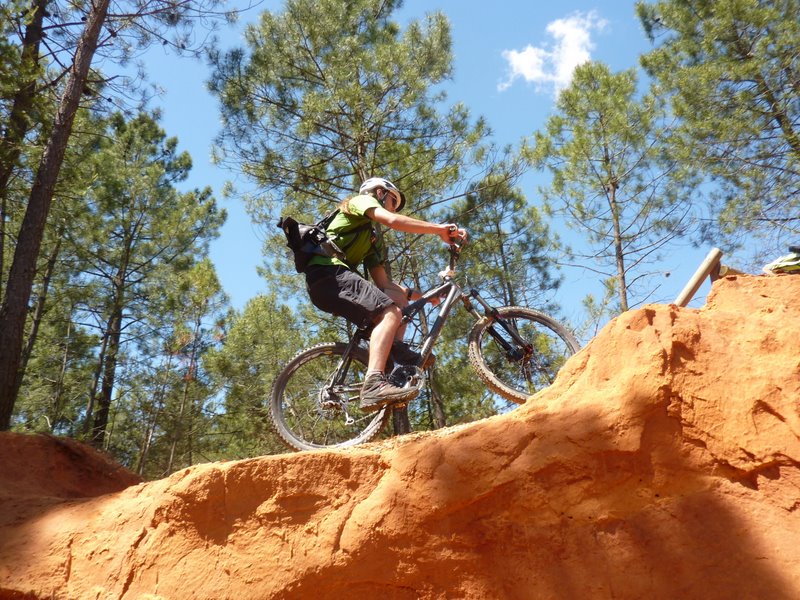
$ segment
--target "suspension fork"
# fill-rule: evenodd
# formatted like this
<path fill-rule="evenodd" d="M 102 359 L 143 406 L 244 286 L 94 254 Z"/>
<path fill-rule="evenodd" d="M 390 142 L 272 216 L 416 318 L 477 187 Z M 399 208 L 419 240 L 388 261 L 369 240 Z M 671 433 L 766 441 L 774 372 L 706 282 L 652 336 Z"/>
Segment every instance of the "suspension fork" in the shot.
<path fill-rule="evenodd" d="M 500 325 L 527 355 L 532 354 L 532 347 L 530 343 L 521 337 L 515 327 L 511 327 L 503 320 L 498 318 L 498 311 L 484 300 L 476 289 L 470 289 L 469 293 L 464 297 L 465 307 L 474 315 L 480 316 L 474 308 L 468 298 L 474 298 L 483 308 L 487 316 L 491 317 L 495 323 Z M 510 355 L 514 353 L 516 349 L 510 344 L 495 330 L 491 325 L 487 330 L 490 336 L 502 347 L 504 351 Z"/>

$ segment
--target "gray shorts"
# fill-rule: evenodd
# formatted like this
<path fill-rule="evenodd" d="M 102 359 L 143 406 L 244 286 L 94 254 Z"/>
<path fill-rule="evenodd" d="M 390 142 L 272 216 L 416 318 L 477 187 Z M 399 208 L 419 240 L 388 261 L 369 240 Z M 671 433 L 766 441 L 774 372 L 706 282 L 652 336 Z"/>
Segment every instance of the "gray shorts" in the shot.
<path fill-rule="evenodd" d="M 371 325 L 377 316 L 394 303 L 384 292 L 352 270 L 339 266 L 312 265 L 305 271 L 308 294 L 313 304 L 321 310 L 344 318 L 358 327 Z"/>

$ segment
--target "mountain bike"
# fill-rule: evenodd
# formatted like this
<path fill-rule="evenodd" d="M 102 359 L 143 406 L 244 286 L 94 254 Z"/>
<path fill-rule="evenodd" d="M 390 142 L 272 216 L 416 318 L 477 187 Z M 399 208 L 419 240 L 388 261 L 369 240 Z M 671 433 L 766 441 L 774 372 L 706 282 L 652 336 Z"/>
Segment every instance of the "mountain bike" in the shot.
<path fill-rule="evenodd" d="M 418 344 L 420 360 L 415 365 L 386 364 L 395 385 L 422 387 L 426 379 L 426 366 L 453 307 L 459 302 L 477 320 L 468 336 L 468 361 L 488 388 L 513 403 L 522 404 L 532 395 L 550 385 L 561 367 L 579 348 L 579 344 L 567 328 L 548 315 L 526 307 L 494 307 L 484 300 L 476 289 L 465 291 L 455 280 L 456 267 L 464 242 L 460 241 L 449 245 L 449 268 L 439 273 L 442 283 L 423 293 L 420 298 L 403 309 L 403 321 L 409 323 L 430 303 L 439 300 L 438 313 L 428 332 Z M 270 393 L 269 414 L 274 429 L 288 447 L 297 450 L 346 447 L 370 441 L 380 434 L 394 409 L 406 403 L 389 405 L 376 412 L 362 411 L 359 407 L 359 394 L 367 368 L 370 327 L 356 329 L 347 342 L 320 343 L 296 354 L 275 379 Z"/>

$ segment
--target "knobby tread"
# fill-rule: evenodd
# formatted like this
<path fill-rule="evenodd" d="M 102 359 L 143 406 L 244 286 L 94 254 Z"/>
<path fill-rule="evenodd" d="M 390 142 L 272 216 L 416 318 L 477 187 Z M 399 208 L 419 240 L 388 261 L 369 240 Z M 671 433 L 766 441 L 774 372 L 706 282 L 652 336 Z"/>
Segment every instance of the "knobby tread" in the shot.
<path fill-rule="evenodd" d="M 513 388 L 498 378 L 487 365 L 483 357 L 480 343 L 486 330 L 496 320 L 491 315 L 487 315 L 475 324 L 469 334 L 468 357 L 471 365 L 481 379 L 490 389 L 506 399 L 519 404 L 525 403 L 530 394 Z M 518 317 L 527 319 L 536 323 L 549 330 L 562 340 L 571 355 L 580 350 L 580 345 L 570 331 L 563 325 L 555 319 L 544 313 L 527 307 L 511 306 L 496 309 L 497 314 L 501 317 L 511 318 Z"/>
<path fill-rule="evenodd" d="M 269 400 L 269 420 L 271 427 L 280 439 L 289 449 L 298 451 L 350 446 L 371 441 L 380 434 L 389 418 L 391 411 L 385 408 L 375 412 L 362 431 L 350 439 L 337 443 L 328 445 L 309 442 L 291 430 L 283 417 L 282 396 L 285 389 L 292 376 L 298 368 L 320 356 L 342 356 L 347 348 L 346 344 L 335 342 L 317 344 L 296 353 L 278 375 L 274 381 L 270 391 Z M 367 364 L 368 352 L 362 348 L 356 348 L 352 358 L 363 365 Z"/>

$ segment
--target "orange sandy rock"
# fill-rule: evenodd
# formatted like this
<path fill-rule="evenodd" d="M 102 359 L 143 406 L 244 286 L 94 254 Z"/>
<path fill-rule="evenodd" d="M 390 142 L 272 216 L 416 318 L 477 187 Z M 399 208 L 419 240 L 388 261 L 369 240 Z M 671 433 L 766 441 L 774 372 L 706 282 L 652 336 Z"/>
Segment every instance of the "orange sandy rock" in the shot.
<path fill-rule="evenodd" d="M 47 438 L 0 434 L 0 598 L 214 598 L 416 599 L 439 598 L 792 599 L 800 597 L 800 307 L 800 277 L 731 277 L 718 281 L 702 310 L 654 304 L 619 316 L 565 366 L 555 384 L 512 413 L 465 426 L 410 436 L 349 450 L 294 454 L 191 467 L 157 482 L 134 485 L 134 478 L 69 442 Z"/>

